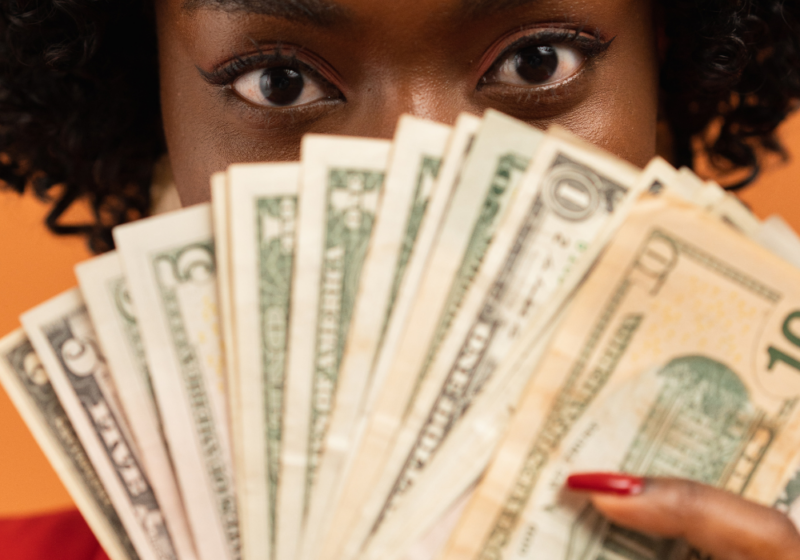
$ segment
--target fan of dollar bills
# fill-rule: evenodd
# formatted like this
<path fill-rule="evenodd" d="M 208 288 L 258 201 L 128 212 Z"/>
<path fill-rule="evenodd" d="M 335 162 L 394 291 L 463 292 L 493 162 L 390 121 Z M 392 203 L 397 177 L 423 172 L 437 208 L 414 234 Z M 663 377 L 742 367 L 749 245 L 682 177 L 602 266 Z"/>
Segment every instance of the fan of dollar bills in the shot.
<path fill-rule="evenodd" d="M 569 472 L 606 470 L 692 478 L 789 511 L 800 493 L 800 478 L 791 481 L 800 451 L 800 251 L 800 240 L 778 217 L 761 222 L 725 191 L 657 158 L 643 171 L 556 128 L 545 133 L 493 111 L 480 118 L 464 115 L 452 127 L 403 116 L 393 141 L 312 135 L 303 139 L 300 163 L 237 164 L 212 178 L 212 202 L 118 227 L 114 232 L 117 250 L 77 266 L 78 287 L 22 315 L 23 328 L 0 341 L 0 379 L 112 560 L 353 560 L 547 558 L 572 560 L 665 558 L 685 545 L 637 537 L 605 522 L 583 497 L 562 490 Z"/>

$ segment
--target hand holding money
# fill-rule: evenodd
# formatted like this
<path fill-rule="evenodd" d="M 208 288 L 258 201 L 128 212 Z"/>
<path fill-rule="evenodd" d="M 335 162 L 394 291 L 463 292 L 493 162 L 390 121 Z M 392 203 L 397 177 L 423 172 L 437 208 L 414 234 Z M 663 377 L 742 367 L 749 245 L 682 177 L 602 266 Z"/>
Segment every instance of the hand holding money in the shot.
<path fill-rule="evenodd" d="M 491 110 L 481 119 L 463 114 L 452 127 L 404 116 L 392 141 L 310 135 L 304 139 L 300 163 L 237 164 L 212 178 L 212 202 L 119 227 L 114 234 L 118 250 L 78 266 L 79 287 L 23 315 L 23 328 L 0 343 L 0 378 L 112 559 L 314 560 L 548 558 L 681 558 L 693 545 L 735 555 L 762 533 L 788 546 L 799 539 L 776 510 L 768 514 L 740 497 L 791 512 L 800 505 L 800 408 L 800 241 L 790 229 L 759 221 L 725 191 L 657 158 L 643 171 L 559 129 L 543 132 Z M 638 496 L 612 498 L 571 492 L 564 485 L 570 473 L 599 470 L 650 481 Z M 686 488 L 697 489 L 696 509 L 673 509 Z M 761 518 L 731 540 L 723 536 L 753 516 Z M 692 480 L 707 486 L 689 486 L 663 477 Z M 728 505 L 741 516 L 720 517 Z"/>
<path fill-rule="evenodd" d="M 791 520 L 774 509 L 736 498 L 733 494 L 687 480 L 662 478 L 647 479 L 603 473 L 586 473 L 568 478 L 568 487 L 573 490 L 594 492 L 592 499 L 593 506 L 614 523 L 644 533 L 670 538 L 683 537 L 693 546 L 712 558 L 731 558 L 793 560 L 800 558 L 800 536 Z M 620 492 L 620 486 L 637 490 L 630 493 Z"/>

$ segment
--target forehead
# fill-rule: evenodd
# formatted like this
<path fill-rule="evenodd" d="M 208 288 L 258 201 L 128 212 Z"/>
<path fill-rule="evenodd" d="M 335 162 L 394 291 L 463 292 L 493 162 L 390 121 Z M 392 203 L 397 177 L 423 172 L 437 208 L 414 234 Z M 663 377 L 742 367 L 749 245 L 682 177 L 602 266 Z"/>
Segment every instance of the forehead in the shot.
<path fill-rule="evenodd" d="M 233 43 L 247 49 L 246 43 L 270 39 L 320 49 L 335 47 L 339 50 L 353 48 L 353 55 L 394 58 L 392 64 L 411 65 L 411 54 L 428 50 L 428 59 L 446 58 L 461 64 L 475 56 L 474 49 L 488 48 L 490 42 L 500 36 L 531 25 L 563 22 L 591 33 L 596 32 L 608 41 L 630 29 L 653 23 L 637 21 L 635 14 L 648 13 L 641 7 L 655 0 L 184 0 L 162 0 L 158 3 L 161 16 L 159 24 L 163 31 L 164 23 L 182 35 L 184 44 L 200 51 L 216 47 L 229 50 Z"/>

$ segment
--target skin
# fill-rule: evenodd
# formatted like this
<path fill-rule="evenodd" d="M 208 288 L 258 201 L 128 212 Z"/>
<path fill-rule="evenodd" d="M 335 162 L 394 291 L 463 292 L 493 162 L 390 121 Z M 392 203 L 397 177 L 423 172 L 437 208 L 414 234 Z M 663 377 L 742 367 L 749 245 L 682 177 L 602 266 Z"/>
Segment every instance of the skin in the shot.
<path fill-rule="evenodd" d="M 172 168 L 183 205 L 209 201 L 209 176 L 235 162 L 297 160 L 301 137 L 309 132 L 390 138 L 399 115 L 407 113 L 451 124 L 461 112 L 481 113 L 491 107 L 543 128 L 555 123 L 641 167 L 657 153 L 659 36 L 652 0 L 344 0 L 187 0 L 159 0 L 156 4 L 163 119 Z M 684 481 L 659 479 L 649 481 L 642 495 L 624 497 L 593 494 L 595 506 L 614 521 L 631 528 L 666 536 L 681 536 L 704 551 L 724 560 L 800 560 L 800 536 L 784 515 L 727 493 Z M 248 73 L 262 74 L 265 64 L 250 66 L 234 81 L 209 83 L 208 74 L 236 59 L 277 52 L 296 57 L 295 69 L 305 74 L 304 81 L 312 95 L 296 106 L 270 107 L 243 92 L 261 91 L 241 87 Z M 518 53 L 503 50 L 520 37 L 537 35 L 548 29 L 572 30 L 595 44 L 614 40 L 602 53 L 584 60 L 571 44 L 556 44 L 559 64 L 566 68 L 560 79 L 546 84 L 520 83 L 519 74 L 500 63 Z M 280 67 L 284 62 L 272 60 L 268 65 Z"/>
<path fill-rule="evenodd" d="M 591 499 L 596 508 L 614 522 L 642 532 L 673 538 L 684 538 L 699 550 L 717 560 L 800 560 L 800 535 L 790 520 L 780 512 L 742 499 L 728 492 L 685 480 L 659 478 L 646 480 L 644 492 L 638 495 L 624 497 L 605 494 L 594 494 Z"/>
<path fill-rule="evenodd" d="M 335 5 L 347 14 L 333 24 L 323 25 L 287 18 L 253 13 L 246 8 L 227 11 L 212 7 L 184 8 L 184 0 L 164 0 L 156 3 L 161 70 L 162 106 L 167 141 L 177 185 L 184 205 L 209 199 L 208 176 L 233 162 L 298 160 L 301 137 L 309 131 L 390 139 L 399 115 L 407 113 L 451 124 L 462 111 L 480 114 L 490 106 L 543 128 L 557 122 L 579 135 L 635 163 L 644 164 L 655 154 L 658 94 L 658 66 L 657 43 L 650 0 L 583 0 L 489 1 L 490 13 L 469 15 L 471 0 L 408 0 L 385 2 L 366 0 L 338 0 Z M 207 83 L 197 68 L 208 71 L 234 57 L 257 53 L 259 45 L 266 52 L 279 42 L 287 47 L 300 46 L 325 62 L 345 100 L 306 104 L 299 108 L 263 108 L 243 100 L 229 89 Z M 590 37 L 596 31 L 604 41 L 615 39 L 606 52 L 583 65 L 572 78 L 550 88 L 494 85 L 479 87 L 479 82 L 504 36 L 528 28 L 531 32 L 544 29 L 582 29 Z"/>

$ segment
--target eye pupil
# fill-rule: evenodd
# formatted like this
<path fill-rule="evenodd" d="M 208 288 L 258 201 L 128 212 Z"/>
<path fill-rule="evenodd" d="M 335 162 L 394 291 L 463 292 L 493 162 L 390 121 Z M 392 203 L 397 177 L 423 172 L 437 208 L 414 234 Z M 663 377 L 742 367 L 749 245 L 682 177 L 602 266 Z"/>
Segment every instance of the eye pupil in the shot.
<path fill-rule="evenodd" d="M 298 72 L 290 68 L 271 68 L 265 70 L 261 76 L 260 81 L 260 87 L 262 95 L 273 104 L 279 106 L 288 105 L 296 101 L 301 95 L 304 85 L 304 81 L 302 75 Z"/>
<path fill-rule="evenodd" d="M 558 57 L 556 51 L 552 46 L 546 45 L 538 45 L 524 48 L 517 53 L 515 62 L 516 70 L 520 77 L 530 83 L 543 83 L 550 79 L 555 73 L 558 67 Z"/>

